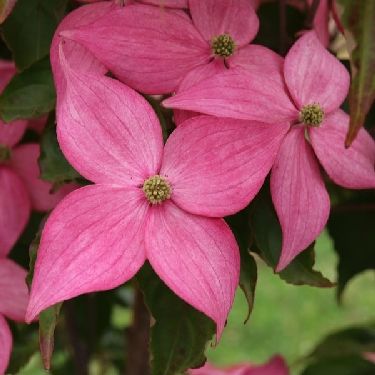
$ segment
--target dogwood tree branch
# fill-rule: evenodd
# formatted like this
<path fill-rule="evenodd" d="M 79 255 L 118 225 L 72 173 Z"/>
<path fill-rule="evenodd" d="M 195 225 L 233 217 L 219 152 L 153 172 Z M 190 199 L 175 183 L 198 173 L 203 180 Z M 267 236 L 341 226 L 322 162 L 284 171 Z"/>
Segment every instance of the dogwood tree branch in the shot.
<path fill-rule="evenodd" d="M 150 316 L 147 308 L 144 303 L 142 292 L 136 286 L 133 314 L 133 323 L 128 332 L 127 339 L 127 353 L 126 351 L 127 360 L 125 372 L 125 375 L 150 375 L 149 352 L 149 346 Z"/>

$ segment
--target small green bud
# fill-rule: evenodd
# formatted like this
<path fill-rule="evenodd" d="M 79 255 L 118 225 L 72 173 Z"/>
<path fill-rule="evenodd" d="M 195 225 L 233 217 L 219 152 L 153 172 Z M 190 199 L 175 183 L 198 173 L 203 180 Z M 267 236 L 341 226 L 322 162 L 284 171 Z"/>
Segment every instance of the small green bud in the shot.
<path fill-rule="evenodd" d="M 324 118 L 324 112 L 320 105 L 317 103 L 312 103 L 314 104 L 309 104 L 304 106 L 301 110 L 299 116 L 299 120 L 306 125 L 314 127 L 319 127 L 322 122 L 323 122 Z"/>
<path fill-rule="evenodd" d="M 216 56 L 224 57 L 228 57 L 232 55 L 234 51 L 235 47 L 235 43 L 231 36 L 227 34 L 223 34 L 213 38 L 212 41 L 211 45 L 213 52 Z"/>
<path fill-rule="evenodd" d="M 148 201 L 152 204 L 159 204 L 164 201 L 170 198 L 171 194 L 171 187 L 168 181 L 164 178 L 159 175 L 155 175 L 145 180 L 143 186 L 143 190 Z"/>

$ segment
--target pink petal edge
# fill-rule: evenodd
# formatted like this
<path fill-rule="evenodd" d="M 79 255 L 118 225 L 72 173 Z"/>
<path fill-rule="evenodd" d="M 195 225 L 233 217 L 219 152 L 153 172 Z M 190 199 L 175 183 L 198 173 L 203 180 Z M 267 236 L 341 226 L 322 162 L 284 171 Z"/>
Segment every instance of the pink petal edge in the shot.
<path fill-rule="evenodd" d="M 189 7 L 193 22 L 206 41 L 210 42 L 215 37 L 224 34 L 229 34 L 235 42 L 237 48 L 245 45 L 251 42 L 254 38 L 258 31 L 259 25 L 259 20 L 254 10 L 248 0 L 189 0 Z"/>
<path fill-rule="evenodd" d="M 40 171 L 38 161 L 40 154 L 40 148 L 39 144 L 28 143 L 18 146 L 13 150 L 10 164 L 20 177 L 28 190 L 33 209 L 39 211 L 48 211 L 55 207 L 58 202 L 66 195 L 78 187 L 76 184 L 66 184 L 59 188 L 56 192 L 52 192 L 52 184 L 40 178 Z"/>
<path fill-rule="evenodd" d="M 28 221 L 31 209 L 29 197 L 26 189 L 22 181 L 12 170 L 5 166 L 0 166 L 0 257 L 6 256 L 14 245 L 23 231 Z"/>
<path fill-rule="evenodd" d="M 5 374 L 5 372 L 8 366 L 12 348 L 13 344 L 13 341 L 11 332 L 9 327 L 4 317 L 0 314 L 0 349 L 1 347 L 0 354 L 0 375 Z"/>
<path fill-rule="evenodd" d="M 262 72 L 257 69 L 253 71 L 242 69 L 231 69 L 226 72 L 217 74 L 213 77 L 204 80 L 183 92 L 180 92 L 173 96 L 163 101 L 163 105 L 168 108 L 189 110 L 220 117 L 227 117 L 248 120 L 252 120 L 269 123 L 277 123 L 291 121 L 298 117 L 298 112 L 290 100 L 288 94 L 285 89 L 283 78 L 279 71 L 272 69 L 265 69 Z"/>
<path fill-rule="evenodd" d="M 60 49 L 62 65 L 66 75 L 67 87 L 65 96 L 61 102 L 57 115 L 57 135 L 60 146 L 67 159 L 81 175 L 94 182 L 101 183 L 114 183 L 129 186 L 137 186 L 150 176 L 157 173 L 160 167 L 163 147 L 162 133 L 158 118 L 153 110 L 146 100 L 133 90 L 121 83 L 105 76 L 95 76 L 78 73 L 71 69 L 64 57 L 64 53 Z"/>
<path fill-rule="evenodd" d="M 281 225 L 283 237 L 281 255 L 275 272 L 280 272 L 301 252 L 309 246 L 319 235 L 327 222 L 330 209 L 330 200 L 320 173 L 318 164 L 311 147 L 305 139 L 304 128 L 300 127 L 291 130 L 284 139 L 271 172 L 271 195 Z"/>
<path fill-rule="evenodd" d="M 349 116 L 340 109 L 327 117 L 319 128 L 310 129 L 310 135 L 312 146 L 320 162 L 332 180 L 337 184 L 350 189 L 368 189 L 375 188 L 375 143 L 371 136 L 365 129 L 361 129 L 350 148 L 345 148 L 345 139 L 349 124 Z"/>
<path fill-rule="evenodd" d="M 303 35 L 292 47 L 285 58 L 284 70 L 285 80 L 291 95 L 299 109 L 308 104 L 317 103 L 321 105 L 325 112 L 327 114 L 338 108 L 342 104 L 348 93 L 350 81 L 349 73 L 342 63 L 326 50 L 317 37 L 315 32 L 311 31 Z"/>
<path fill-rule="evenodd" d="M 271 168 L 277 154 L 281 141 L 289 128 L 288 124 L 277 124 L 273 125 L 252 121 L 218 118 L 207 116 L 198 116 L 185 122 L 177 128 L 167 140 L 160 174 L 167 177 L 172 186 L 172 194 L 171 199 L 181 208 L 192 213 L 212 217 L 221 217 L 233 214 L 246 206 L 258 192 Z"/>
<path fill-rule="evenodd" d="M 225 72 L 227 69 L 224 64 L 223 60 L 215 59 L 208 64 L 201 65 L 189 72 L 182 81 L 179 86 L 177 91 L 184 91 L 197 84 L 203 80 L 207 78 L 212 77 L 221 72 Z M 174 121 L 177 127 L 183 122 L 188 119 L 199 115 L 199 112 L 187 111 L 177 109 L 173 111 L 174 115 Z"/>
<path fill-rule="evenodd" d="M 161 94 L 173 92 L 186 74 L 192 69 L 202 64 L 208 63 L 210 56 L 210 48 L 204 40 L 183 11 L 164 9 L 149 5 L 134 4 L 109 13 L 90 26 L 73 29 L 62 33 L 65 38 L 75 40 L 94 54 L 117 77 L 132 88 L 147 94 Z"/>
<path fill-rule="evenodd" d="M 146 246 L 147 256 L 152 266 L 161 279 L 182 299 L 215 321 L 217 326 L 217 340 L 220 339 L 229 311 L 232 305 L 235 293 L 239 280 L 240 262 L 238 246 L 234 237 L 226 223 L 221 219 L 213 219 L 192 215 L 180 209 L 169 201 L 160 206 L 155 206 L 150 209 L 150 215 L 146 231 Z"/>
<path fill-rule="evenodd" d="M 43 230 L 36 263 L 29 304 L 25 321 L 30 322 L 43 310 L 57 303 L 85 293 L 113 289 L 131 278 L 139 269 L 145 261 L 145 252 L 143 243 L 145 222 L 148 209 L 148 205 L 141 190 L 134 188 L 124 188 L 108 185 L 90 185 L 74 191 L 63 200 L 50 215 Z"/>
<path fill-rule="evenodd" d="M 29 297 L 26 282 L 27 271 L 11 260 L 5 258 L 0 260 L 0 313 L 10 319 L 15 320 L 20 322 L 24 322 L 25 318 L 26 309 Z"/>

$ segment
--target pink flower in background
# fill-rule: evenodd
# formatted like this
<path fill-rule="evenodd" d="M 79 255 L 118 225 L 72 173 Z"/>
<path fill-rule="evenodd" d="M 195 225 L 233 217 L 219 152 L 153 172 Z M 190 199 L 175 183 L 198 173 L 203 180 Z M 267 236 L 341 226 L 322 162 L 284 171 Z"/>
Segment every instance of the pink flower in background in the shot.
<path fill-rule="evenodd" d="M 27 272 L 11 260 L 3 258 L 0 258 L 0 375 L 4 374 L 8 364 L 12 348 L 12 337 L 10 329 L 5 318 L 11 319 L 19 322 L 23 322 L 25 317 L 26 308 L 28 300 L 28 291 L 25 280 Z"/>
<path fill-rule="evenodd" d="M 258 366 L 251 364 L 246 364 L 234 366 L 229 368 L 221 369 L 214 367 L 209 364 L 207 364 L 202 368 L 189 371 L 189 375 L 288 375 L 289 373 L 288 367 L 282 357 L 278 356 L 274 356 L 269 362 L 263 365 Z"/>
<path fill-rule="evenodd" d="M 59 190 L 57 193 L 51 194 L 52 185 L 39 179 L 39 173 L 38 161 L 40 149 L 38 144 L 31 144 L 17 145 L 24 133 L 27 125 L 27 121 L 15 121 L 9 124 L 5 124 L 0 119 L 0 257 L 7 255 L 19 237 L 27 223 L 31 209 L 42 211 L 46 211 L 54 207 L 58 201 L 76 186 L 71 185 L 67 185 Z M 0 91 L 4 88 L 15 72 L 13 63 L 1 61 L 0 64 Z"/>
<path fill-rule="evenodd" d="M 27 126 L 28 128 L 33 130 L 35 132 L 40 135 L 42 134 L 47 124 L 48 118 L 48 116 L 46 115 L 39 118 L 29 120 Z"/>
<path fill-rule="evenodd" d="M 110 0 L 111 1 L 115 3 L 120 4 L 122 2 L 124 5 L 133 3 L 138 1 L 139 3 L 150 4 L 162 7 L 179 8 L 181 9 L 188 8 L 188 0 Z M 79 2 L 88 3 L 98 2 L 102 2 L 104 0 L 78 0 Z"/>
<path fill-rule="evenodd" d="M 349 74 L 341 63 L 325 50 L 313 32 L 309 32 L 300 38 L 291 49 L 285 59 L 283 70 L 266 70 L 264 74 L 259 71 L 229 71 L 203 81 L 165 101 L 165 106 L 175 108 L 197 111 L 213 115 L 274 123 L 290 121 L 291 127 L 282 144 L 271 173 L 271 188 L 272 198 L 281 224 L 283 236 L 281 256 L 277 268 L 277 272 L 284 268 L 320 234 L 328 218 L 330 206 L 329 198 L 319 168 L 318 160 L 334 182 L 344 187 L 354 189 L 375 187 L 375 143 L 369 134 L 362 129 L 350 149 L 344 149 L 344 140 L 348 125 L 349 117 L 338 108 L 347 95 L 349 86 Z"/>
<path fill-rule="evenodd" d="M 260 188 L 272 164 L 285 131 L 270 139 L 274 131 L 272 125 L 252 121 L 252 133 L 247 121 L 221 119 L 205 116 L 197 117 L 182 124 L 169 138 L 164 148 L 159 121 L 149 104 L 138 94 L 119 82 L 104 76 L 85 74 L 70 67 L 60 48 L 60 64 L 65 75 L 66 89 L 57 112 L 59 144 L 69 162 L 86 178 L 96 183 L 77 190 L 65 198 L 50 215 L 43 232 L 37 258 L 27 319 L 31 320 L 44 309 L 58 302 L 84 293 L 115 288 L 131 278 L 147 259 L 161 279 L 180 297 L 215 321 L 219 337 L 233 301 L 239 277 L 239 254 L 237 245 L 232 233 L 221 217 L 236 212 L 246 206 Z"/>
<path fill-rule="evenodd" d="M 0 5 L 0 24 L 4 22 L 13 9 L 15 5 L 17 0 L 1 0 Z"/>
<path fill-rule="evenodd" d="M 136 89 L 149 94 L 158 94 L 169 93 L 177 89 L 178 85 L 188 72 L 199 66 L 212 63 L 219 59 L 224 70 L 224 62 L 229 65 L 241 53 L 246 53 L 247 46 L 257 33 L 259 21 L 248 0 L 190 0 L 189 5 L 192 21 L 184 11 L 161 9 L 157 7 L 136 4 L 112 11 L 88 26 L 65 31 L 61 33 L 65 38 L 75 40 L 92 52 L 105 66 L 121 80 Z"/>

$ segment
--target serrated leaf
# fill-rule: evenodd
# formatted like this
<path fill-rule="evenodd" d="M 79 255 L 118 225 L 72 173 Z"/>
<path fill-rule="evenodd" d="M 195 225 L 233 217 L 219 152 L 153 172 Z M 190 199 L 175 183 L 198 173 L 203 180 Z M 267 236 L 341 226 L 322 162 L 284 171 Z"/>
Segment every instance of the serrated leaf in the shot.
<path fill-rule="evenodd" d="M 19 70 L 23 70 L 30 66 L 35 62 L 43 58 L 48 55 L 51 42 L 54 32 L 64 14 L 67 3 L 67 0 L 18 0 L 12 12 L 2 26 L 3 37 L 9 48 L 13 53 L 14 60 Z"/>
<path fill-rule="evenodd" d="M 245 324 L 249 319 L 253 308 L 255 295 L 255 290 L 257 279 L 257 266 L 253 257 L 250 253 L 251 232 L 249 222 L 249 209 L 248 207 L 234 215 L 227 217 L 226 220 L 235 236 L 240 249 L 241 259 L 240 286 L 246 298 L 248 306 L 248 311 L 245 320 Z"/>
<path fill-rule="evenodd" d="M 51 116 L 43 133 L 41 141 L 41 154 L 39 160 L 39 164 L 41 172 L 41 178 L 52 183 L 57 187 L 66 182 L 70 182 L 79 179 L 80 177 L 79 173 L 67 162 L 61 150 L 57 141 L 56 131 L 56 127 L 54 123 L 54 117 Z"/>
<path fill-rule="evenodd" d="M 328 223 L 328 230 L 334 242 L 334 246 L 339 258 L 338 267 L 338 283 L 337 296 L 340 299 L 347 283 L 356 275 L 366 270 L 375 270 L 375 259 L 374 255 L 375 245 L 375 238 L 374 234 L 375 222 L 374 198 L 372 193 L 363 193 L 333 208 Z"/>
<path fill-rule="evenodd" d="M 36 118 L 54 109 L 56 96 L 49 59 L 45 58 L 24 71 L 15 75 L 0 96 L 0 116 L 6 123 L 14 120 Z"/>
<path fill-rule="evenodd" d="M 258 195 L 251 205 L 251 215 L 250 220 L 254 238 L 254 247 L 265 261 L 269 265 L 274 268 L 277 264 L 281 253 L 282 237 L 281 228 L 269 194 L 267 184 Z M 323 276 L 320 272 L 313 269 L 315 261 L 314 248 L 314 243 L 300 254 L 282 271 L 278 275 L 282 279 L 288 283 L 296 285 L 308 285 L 318 287 L 331 287 L 335 285 L 332 282 Z"/>
<path fill-rule="evenodd" d="M 371 0 L 359 0 L 355 1 L 347 0 L 338 0 L 345 10 L 341 20 L 344 26 L 347 44 L 350 54 L 350 59 L 352 79 L 349 96 L 350 116 L 350 125 L 346 140 L 346 145 L 349 146 L 355 138 L 359 130 L 364 124 L 366 116 L 370 109 L 375 99 L 375 5 L 375 1 Z"/>
<path fill-rule="evenodd" d="M 145 265 L 137 277 L 144 295 L 146 304 L 152 315 L 156 321 L 152 328 L 151 333 L 152 375 L 174 375 L 185 371 L 190 368 L 202 365 L 206 359 L 204 353 L 207 343 L 212 337 L 215 331 L 215 325 L 210 319 L 187 304 L 170 291 L 151 269 L 148 265 Z"/>

